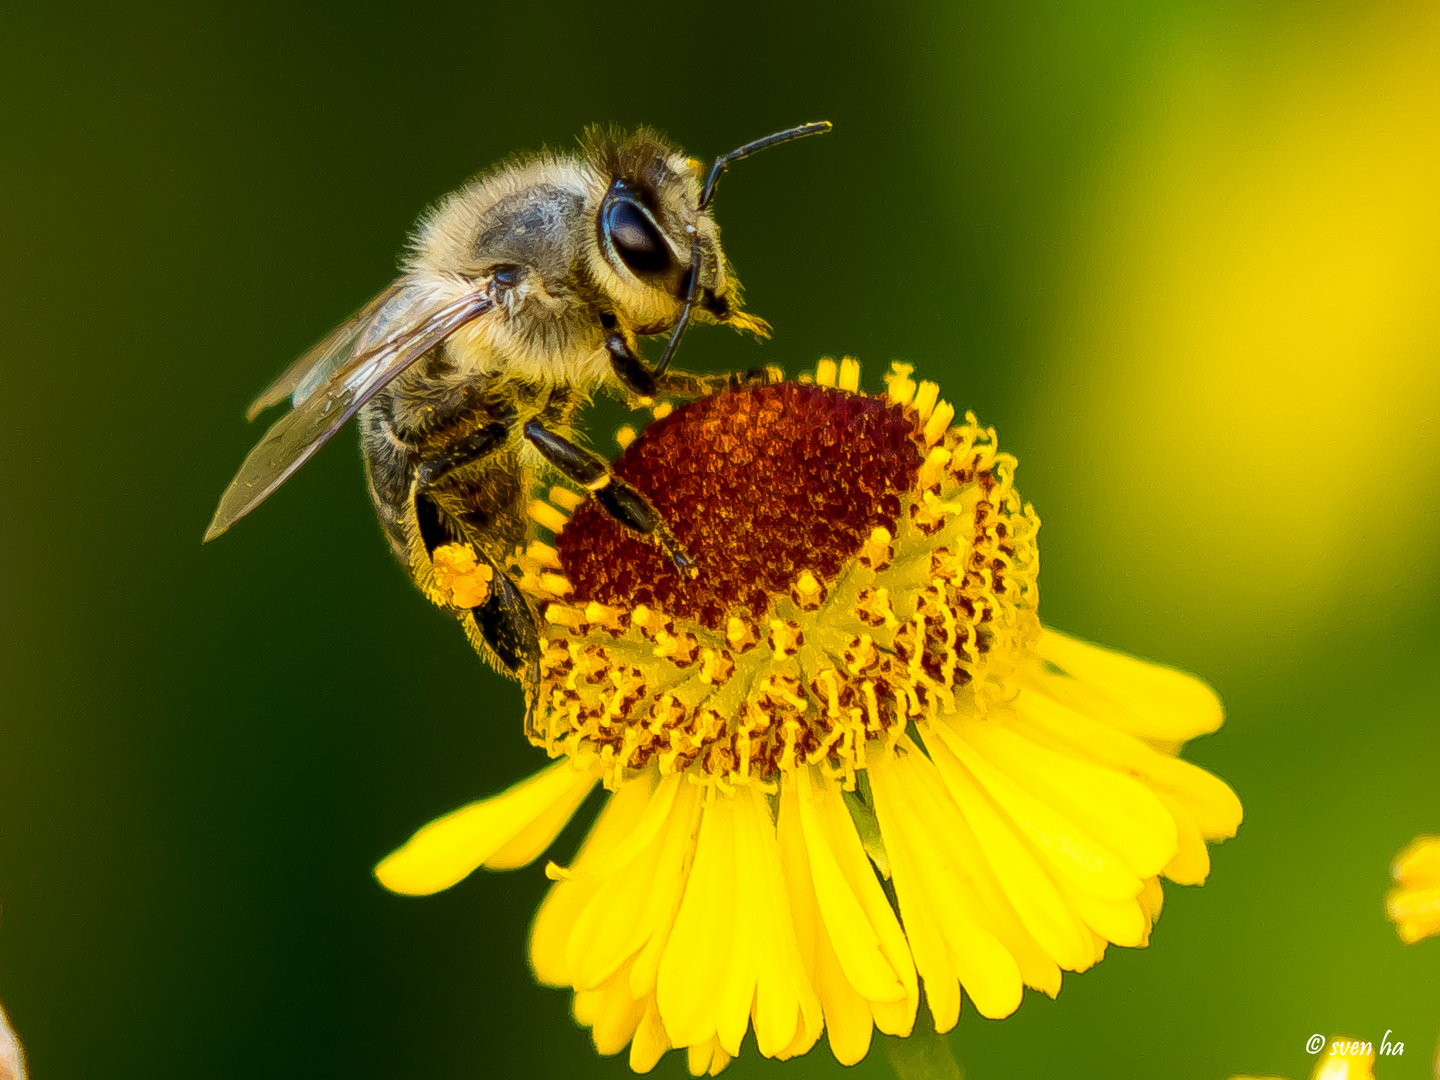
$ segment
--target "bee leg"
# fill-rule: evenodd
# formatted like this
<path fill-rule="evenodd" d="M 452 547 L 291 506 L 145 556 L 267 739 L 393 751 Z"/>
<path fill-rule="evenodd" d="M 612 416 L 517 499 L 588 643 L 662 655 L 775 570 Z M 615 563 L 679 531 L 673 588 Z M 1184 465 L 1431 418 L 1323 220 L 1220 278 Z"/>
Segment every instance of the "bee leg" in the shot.
<path fill-rule="evenodd" d="M 653 400 L 657 392 L 657 383 L 655 377 L 634 350 L 624 335 L 617 330 L 610 330 L 604 346 L 609 354 L 612 368 L 626 389 L 636 398 Z"/>
<path fill-rule="evenodd" d="M 494 572 L 490 594 L 484 602 L 470 609 L 479 633 L 501 663 L 517 677 L 528 680 L 540 654 L 540 646 L 536 617 L 519 586 L 508 574 L 482 553 Z"/>
<path fill-rule="evenodd" d="M 466 609 L 454 607 L 441 598 L 436 601 L 464 619 L 466 610 L 474 618 L 475 631 L 489 648 L 495 659 L 514 675 L 524 678 L 528 669 L 534 665 L 540 649 L 536 615 L 518 584 L 480 545 L 469 541 L 468 548 L 491 569 L 491 582 L 488 595 L 481 603 Z M 415 519 L 427 555 L 432 558 L 439 547 L 456 542 L 456 537 L 464 537 L 464 530 L 453 523 L 433 498 L 417 485 L 414 495 Z"/>
<path fill-rule="evenodd" d="M 712 395 L 729 388 L 749 388 L 774 384 L 783 381 L 783 371 L 777 366 L 772 365 L 764 368 L 753 368 L 740 372 L 709 374 L 692 373 L 673 369 L 665 373 L 657 382 L 657 396 L 667 398 L 689 401 Z"/>
<path fill-rule="evenodd" d="M 635 351 L 629 340 L 617 328 L 615 317 L 602 314 L 602 323 L 609 332 L 605 344 L 613 369 L 632 399 L 632 406 L 647 404 L 658 397 L 689 401 L 712 395 L 728 388 L 760 386 L 781 382 L 784 376 L 779 367 L 752 368 L 741 372 L 714 374 L 698 374 L 677 370 L 670 370 L 657 378 Z"/>
<path fill-rule="evenodd" d="M 524 427 L 525 436 L 551 464 L 567 477 L 584 486 L 607 513 L 625 527 L 658 543 L 680 570 L 692 572 L 694 564 L 665 524 L 660 514 L 641 493 L 613 474 L 602 459 L 548 430 L 535 420 L 529 420 Z"/>
<path fill-rule="evenodd" d="M 417 467 L 415 477 L 419 489 L 423 490 L 433 486 L 456 469 L 472 463 L 494 452 L 506 441 L 512 427 L 513 417 L 497 420 L 479 428 L 454 442 L 442 453 L 421 462 Z"/>

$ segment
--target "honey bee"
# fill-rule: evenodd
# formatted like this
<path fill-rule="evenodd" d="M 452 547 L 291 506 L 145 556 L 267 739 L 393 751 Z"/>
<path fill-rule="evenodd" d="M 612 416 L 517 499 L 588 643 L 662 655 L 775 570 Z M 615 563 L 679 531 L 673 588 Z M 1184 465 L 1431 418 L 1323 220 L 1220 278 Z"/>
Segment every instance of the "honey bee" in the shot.
<path fill-rule="evenodd" d="M 659 544 L 683 572 L 692 563 L 650 502 L 577 442 L 577 412 L 596 390 L 611 390 L 636 408 L 660 396 L 692 400 L 740 379 L 767 376 L 701 376 L 668 368 L 691 318 L 765 336 L 769 326 L 741 308 L 740 286 L 725 256 L 709 204 L 727 166 L 763 149 L 831 129 L 828 121 L 801 125 L 744 145 L 714 160 L 702 186 L 701 167 L 648 128 L 628 134 L 601 128 L 588 129 L 577 154 L 537 154 L 501 165 L 441 200 L 419 223 L 396 280 L 298 360 L 251 404 L 248 419 L 289 396 L 293 408 L 274 423 L 246 459 L 221 500 L 204 540 L 216 538 L 268 497 L 358 412 L 368 488 L 391 548 L 421 592 L 459 618 L 476 650 L 502 672 L 529 682 L 540 651 L 536 612 L 507 565 L 529 531 L 526 507 L 538 470 L 552 469 L 581 486 L 624 527 Z M 434 552 L 453 543 L 464 546 L 490 571 L 487 595 L 467 608 L 436 583 Z M 669 333 L 662 356 L 652 369 L 642 358 L 638 337 Z"/>

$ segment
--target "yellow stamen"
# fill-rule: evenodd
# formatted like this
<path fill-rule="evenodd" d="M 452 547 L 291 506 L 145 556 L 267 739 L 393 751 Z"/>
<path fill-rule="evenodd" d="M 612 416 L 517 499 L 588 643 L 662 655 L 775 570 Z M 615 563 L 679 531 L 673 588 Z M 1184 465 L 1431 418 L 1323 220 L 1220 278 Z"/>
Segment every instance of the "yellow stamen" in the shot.
<path fill-rule="evenodd" d="M 553 533 L 559 533 L 569 519 L 566 515 L 549 503 L 541 500 L 534 500 L 528 508 L 529 517 L 540 525 Z"/>

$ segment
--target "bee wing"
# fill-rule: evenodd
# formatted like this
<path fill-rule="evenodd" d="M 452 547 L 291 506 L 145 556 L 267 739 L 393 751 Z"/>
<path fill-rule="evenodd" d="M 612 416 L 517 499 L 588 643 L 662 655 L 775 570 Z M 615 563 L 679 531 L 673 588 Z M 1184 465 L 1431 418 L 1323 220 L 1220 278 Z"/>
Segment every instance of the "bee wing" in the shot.
<path fill-rule="evenodd" d="M 377 308 L 373 317 L 352 337 L 362 348 L 343 362 L 320 385 L 306 386 L 308 379 L 296 379 L 296 407 L 276 421 L 248 456 L 223 496 L 204 538 L 207 542 L 221 534 L 256 507 L 293 474 L 380 389 L 459 328 L 493 308 L 493 292 L 488 285 L 441 306 L 417 309 L 414 301 L 402 291 Z M 377 334 L 364 334 L 365 329 L 384 330 L 391 307 L 404 308 L 402 324 L 374 345 L 369 344 Z M 276 385 L 287 382 L 289 371 Z"/>
<path fill-rule="evenodd" d="M 259 413 L 291 395 L 306 377 L 313 373 L 322 376 L 354 353 L 381 311 L 401 296 L 404 285 L 397 281 L 375 297 L 294 362 L 291 366 L 257 397 L 247 410 L 246 418 L 253 421 Z"/>

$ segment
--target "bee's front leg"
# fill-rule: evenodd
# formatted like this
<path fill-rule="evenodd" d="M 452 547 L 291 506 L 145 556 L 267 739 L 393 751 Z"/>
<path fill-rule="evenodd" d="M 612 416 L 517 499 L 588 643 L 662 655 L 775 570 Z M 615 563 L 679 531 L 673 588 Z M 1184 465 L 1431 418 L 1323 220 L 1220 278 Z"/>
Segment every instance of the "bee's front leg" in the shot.
<path fill-rule="evenodd" d="M 673 369 L 657 378 L 636 351 L 633 342 L 617 326 L 607 325 L 608 334 L 605 344 L 613 370 L 627 393 L 628 403 L 632 408 L 648 404 L 661 397 L 685 401 L 694 400 L 717 393 L 727 388 L 768 385 L 782 381 L 784 373 L 776 366 L 748 369 L 742 372 L 711 374 L 699 374 Z"/>
<path fill-rule="evenodd" d="M 783 371 L 777 366 L 773 365 L 761 368 L 751 368 L 741 372 L 706 374 L 694 373 L 673 369 L 661 376 L 657 383 L 657 396 L 684 401 L 692 401 L 715 394 L 730 388 L 745 388 L 769 385 L 783 381 Z"/>
<path fill-rule="evenodd" d="M 612 368 L 626 391 L 632 407 L 655 399 L 658 387 L 657 380 L 643 360 L 637 354 L 630 339 L 617 328 L 607 327 L 608 333 L 605 344 Z"/>
<path fill-rule="evenodd" d="M 538 420 L 529 420 L 524 427 L 524 435 L 552 465 L 568 478 L 585 487 L 605 511 L 623 526 L 658 543 L 680 570 L 692 573 L 694 564 L 673 535 L 659 513 L 641 493 L 612 473 L 604 460 L 545 428 Z"/>

